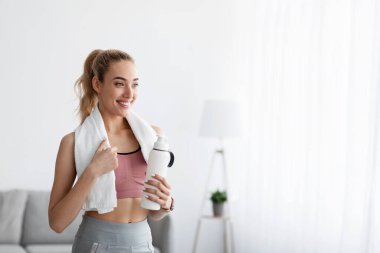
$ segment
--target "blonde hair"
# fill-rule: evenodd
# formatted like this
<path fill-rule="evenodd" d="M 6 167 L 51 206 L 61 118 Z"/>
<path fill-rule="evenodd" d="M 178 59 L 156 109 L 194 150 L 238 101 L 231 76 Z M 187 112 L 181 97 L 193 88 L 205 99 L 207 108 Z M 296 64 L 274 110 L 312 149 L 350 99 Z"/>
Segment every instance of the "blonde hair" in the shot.
<path fill-rule="evenodd" d="M 104 50 L 96 49 L 91 52 L 87 57 L 84 64 L 83 73 L 80 77 L 75 83 L 75 87 L 77 91 L 78 96 L 80 100 L 78 113 L 82 124 L 87 116 L 89 116 L 92 111 L 96 105 L 98 101 L 97 93 L 93 88 L 92 84 L 92 80 L 95 75 L 101 83 L 104 79 L 104 76 L 110 67 L 111 63 L 123 60 L 130 61 L 134 63 L 134 59 L 127 53 L 120 50 L 112 49 L 108 50 Z"/>

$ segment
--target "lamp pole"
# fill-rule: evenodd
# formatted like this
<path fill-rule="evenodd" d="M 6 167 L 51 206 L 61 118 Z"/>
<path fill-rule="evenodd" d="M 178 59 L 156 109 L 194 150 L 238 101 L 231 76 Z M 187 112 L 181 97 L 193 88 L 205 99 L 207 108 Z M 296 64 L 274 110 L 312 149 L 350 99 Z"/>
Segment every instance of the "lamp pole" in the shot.
<path fill-rule="evenodd" d="M 229 189 L 228 184 L 226 164 L 225 153 L 223 143 L 223 138 L 219 136 L 220 147 L 215 149 L 212 156 L 207 178 L 205 186 L 204 196 L 199 215 L 194 242 L 193 244 L 192 253 L 196 253 L 196 250 L 200 231 L 202 218 L 204 218 L 202 214 L 203 212 L 204 206 L 208 198 L 207 197 L 208 188 L 211 176 L 213 172 L 215 166 L 214 165 L 215 159 L 218 154 L 220 154 L 222 159 L 222 170 L 224 183 L 225 187 L 225 191 L 229 194 Z M 233 234 L 233 230 L 232 223 L 230 215 L 230 211 L 227 199 L 226 207 L 226 211 L 227 215 L 222 216 L 223 226 L 224 250 L 225 253 L 228 251 L 228 236 L 227 232 L 228 228 L 228 222 L 229 224 L 231 241 L 231 245 L 232 253 L 235 253 L 235 248 Z"/>

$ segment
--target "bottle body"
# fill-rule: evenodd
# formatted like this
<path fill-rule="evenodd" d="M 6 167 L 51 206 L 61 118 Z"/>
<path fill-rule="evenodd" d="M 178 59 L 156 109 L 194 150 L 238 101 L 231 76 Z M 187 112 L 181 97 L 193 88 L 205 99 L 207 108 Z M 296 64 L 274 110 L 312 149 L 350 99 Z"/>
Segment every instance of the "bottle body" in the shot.
<path fill-rule="evenodd" d="M 173 162 L 174 158 L 173 154 L 168 150 L 168 145 L 165 137 L 159 136 L 155 144 L 153 149 L 150 153 L 147 163 L 147 170 L 145 180 L 145 182 L 149 180 L 156 180 L 152 176 L 153 174 L 157 174 L 163 177 L 167 177 L 167 170 L 168 166 L 170 167 Z M 152 194 L 143 192 L 142 197 L 141 207 L 151 210 L 160 210 L 160 205 L 157 203 L 147 199 L 146 196 Z M 156 189 L 156 187 L 149 185 L 145 183 L 143 187 L 148 188 Z"/>

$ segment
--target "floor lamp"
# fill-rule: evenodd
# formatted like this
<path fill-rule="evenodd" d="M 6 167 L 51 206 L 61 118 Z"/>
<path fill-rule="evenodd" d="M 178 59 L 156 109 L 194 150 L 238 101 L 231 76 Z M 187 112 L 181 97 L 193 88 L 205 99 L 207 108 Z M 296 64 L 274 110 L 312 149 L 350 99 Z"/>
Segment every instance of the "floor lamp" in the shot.
<path fill-rule="evenodd" d="M 226 208 L 226 213 L 221 217 L 216 217 L 203 215 L 204 206 L 208 200 L 208 196 L 207 196 L 210 179 L 214 170 L 214 164 L 216 156 L 220 155 L 222 159 L 222 170 L 225 189 L 228 195 L 230 193 L 228 185 L 226 162 L 224 149 L 223 140 L 227 138 L 238 137 L 241 132 L 241 121 L 239 107 L 237 102 L 229 100 L 207 100 L 204 104 L 200 130 L 200 136 L 204 137 L 217 138 L 220 142 L 220 146 L 216 148 L 212 156 L 204 193 L 203 200 L 197 225 L 196 232 L 193 244 L 193 248 L 192 252 L 195 253 L 197 249 L 198 241 L 203 219 L 220 219 L 223 223 L 224 247 L 224 252 L 227 252 L 228 248 L 228 231 L 231 242 L 231 252 L 235 251 L 233 234 L 232 221 L 230 215 L 228 200 L 225 206 Z"/>

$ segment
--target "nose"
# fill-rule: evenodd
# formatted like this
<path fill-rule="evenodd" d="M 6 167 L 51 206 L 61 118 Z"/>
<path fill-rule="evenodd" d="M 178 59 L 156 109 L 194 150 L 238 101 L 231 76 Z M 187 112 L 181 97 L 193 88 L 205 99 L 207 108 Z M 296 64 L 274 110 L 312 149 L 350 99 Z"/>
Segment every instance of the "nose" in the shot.
<path fill-rule="evenodd" d="M 132 98 L 133 96 L 133 91 L 130 85 L 125 85 L 124 94 L 123 92 L 123 97 L 128 98 Z"/>

